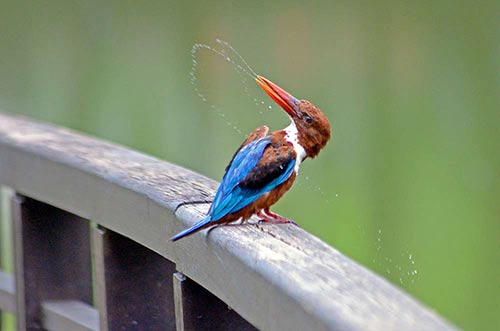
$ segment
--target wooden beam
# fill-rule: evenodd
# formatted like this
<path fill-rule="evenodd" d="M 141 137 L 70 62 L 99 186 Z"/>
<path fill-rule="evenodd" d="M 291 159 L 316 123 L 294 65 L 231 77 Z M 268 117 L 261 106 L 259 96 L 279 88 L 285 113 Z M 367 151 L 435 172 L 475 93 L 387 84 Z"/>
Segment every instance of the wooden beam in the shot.
<path fill-rule="evenodd" d="M 454 330 L 454 326 L 389 282 L 353 261 L 312 235 L 297 227 L 288 225 L 236 226 L 218 228 L 208 233 L 204 231 L 175 243 L 168 242 L 168 238 L 200 219 L 207 210 L 207 205 L 187 205 L 174 212 L 179 203 L 192 200 L 210 200 L 218 183 L 191 171 L 137 152 L 61 128 L 17 117 L 0 114 L 0 183 L 32 197 L 98 223 L 107 228 L 135 241 L 176 263 L 178 270 L 222 300 L 258 329 L 269 330 Z"/>

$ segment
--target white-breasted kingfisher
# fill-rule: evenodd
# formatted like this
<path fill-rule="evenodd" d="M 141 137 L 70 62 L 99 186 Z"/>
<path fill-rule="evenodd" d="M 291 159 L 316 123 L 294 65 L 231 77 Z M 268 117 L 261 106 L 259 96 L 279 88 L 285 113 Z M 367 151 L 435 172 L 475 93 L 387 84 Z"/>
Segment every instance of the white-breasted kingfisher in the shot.
<path fill-rule="evenodd" d="M 329 121 L 323 112 L 309 101 L 305 100 L 299 100 L 269 80 L 261 76 L 257 76 L 256 81 L 264 90 L 290 117 L 291 123 L 287 128 L 268 134 L 269 128 L 265 126 L 258 127 L 249 135 L 234 155 L 228 166 L 206 217 L 187 229 L 174 236 L 170 240 L 175 241 L 208 227 L 215 225 L 224 225 L 239 220 L 244 223 L 253 215 L 257 215 L 262 222 L 277 223 L 295 223 L 291 220 L 271 212 L 269 208 L 274 204 L 290 189 L 296 178 L 301 162 L 308 158 L 314 158 L 327 143 L 330 138 L 331 132 Z"/>

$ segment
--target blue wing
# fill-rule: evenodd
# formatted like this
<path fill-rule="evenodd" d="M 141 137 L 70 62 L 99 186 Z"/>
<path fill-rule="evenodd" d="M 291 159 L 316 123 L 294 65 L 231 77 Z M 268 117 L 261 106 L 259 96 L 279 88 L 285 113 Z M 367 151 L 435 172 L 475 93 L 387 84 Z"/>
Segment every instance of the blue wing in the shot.
<path fill-rule="evenodd" d="M 240 210 L 256 200 L 263 194 L 270 191 L 280 185 L 290 177 L 293 171 L 295 164 L 295 158 L 287 159 L 284 167 L 279 167 L 279 173 L 267 180 L 260 181 L 259 185 L 240 185 L 252 171 L 255 171 L 257 165 L 261 159 L 267 146 L 271 144 L 270 136 L 268 136 L 251 142 L 242 148 L 235 156 L 226 172 L 218 189 L 211 207 L 209 211 L 209 215 L 212 221 L 216 221 L 229 214 L 234 213 Z"/>
<path fill-rule="evenodd" d="M 273 156 L 275 156 L 262 161 L 262 158 L 267 147 L 272 144 L 270 135 L 254 140 L 243 146 L 237 151 L 227 168 L 226 172 L 218 189 L 207 216 L 189 228 L 184 230 L 171 238 L 172 242 L 178 240 L 197 231 L 206 227 L 227 215 L 237 212 L 250 204 L 256 200 L 263 194 L 272 190 L 287 180 L 292 174 L 296 162 L 295 158 L 295 154 L 291 152 L 289 147 L 285 154 L 280 156 L 277 149 Z"/>

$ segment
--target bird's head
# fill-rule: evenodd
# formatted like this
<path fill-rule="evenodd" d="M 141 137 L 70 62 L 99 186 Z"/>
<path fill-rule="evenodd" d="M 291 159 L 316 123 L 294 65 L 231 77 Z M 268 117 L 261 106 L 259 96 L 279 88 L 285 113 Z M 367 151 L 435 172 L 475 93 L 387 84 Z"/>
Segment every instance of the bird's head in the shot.
<path fill-rule="evenodd" d="M 329 121 L 323 112 L 308 100 L 299 100 L 269 80 L 261 76 L 257 76 L 256 81 L 273 100 L 284 109 L 291 118 L 297 128 L 298 142 L 304 149 L 308 157 L 314 158 L 326 144 L 330 138 L 331 132 Z"/>

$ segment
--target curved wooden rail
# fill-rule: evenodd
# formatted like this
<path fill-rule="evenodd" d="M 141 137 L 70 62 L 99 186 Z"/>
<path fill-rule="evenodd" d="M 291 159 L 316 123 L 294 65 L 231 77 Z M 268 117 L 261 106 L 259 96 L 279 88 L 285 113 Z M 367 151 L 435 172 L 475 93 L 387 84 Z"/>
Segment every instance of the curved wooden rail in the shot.
<path fill-rule="evenodd" d="M 216 188 L 216 182 L 186 169 L 122 147 L 61 128 L 18 117 L 0 114 L 0 184 L 10 187 L 20 195 L 57 208 L 98 224 L 92 235 L 97 276 L 97 305 L 101 318 L 101 328 L 113 329 L 110 311 L 123 304 L 113 298 L 109 276 L 122 281 L 127 274 L 134 274 L 134 279 L 159 273 L 170 285 L 174 271 L 173 298 L 167 298 L 164 311 L 179 329 L 195 328 L 187 315 L 198 309 L 204 309 L 212 323 L 228 323 L 219 320 L 216 301 L 222 300 L 224 309 L 234 310 L 252 325 L 240 324 L 239 329 L 291 330 L 451 330 L 455 328 L 390 283 L 346 257 L 333 248 L 301 229 L 290 225 L 229 226 L 194 235 L 175 243 L 169 242 L 168 238 L 201 218 L 208 206 L 203 204 L 182 206 L 175 211 L 181 203 L 194 200 L 210 200 Z M 161 265 L 163 260 L 175 266 L 148 270 L 128 265 L 126 270 L 119 269 L 138 253 L 138 261 L 149 260 L 149 250 L 158 253 L 161 259 L 149 265 Z M 23 201 L 14 202 L 14 213 L 21 219 L 26 218 L 30 210 L 39 210 Z M 51 312 L 58 309 L 57 302 L 43 302 L 43 311 L 49 314 L 42 323 L 49 323 Z M 122 260 L 109 258 L 110 254 L 119 250 L 130 254 Z M 204 308 L 195 308 L 198 300 L 203 301 Z M 147 293 L 153 302 L 156 293 Z M 131 299 L 136 288 L 129 288 Z M 108 317 L 107 323 L 102 322 L 103 315 Z M 161 284 L 161 279 L 156 279 L 154 284 Z M 18 252 L 24 249 L 17 244 Z M 114 264 L 113 271 L 106 270 Z M 198 283 L 202 288 L 194 290 Z"/>

